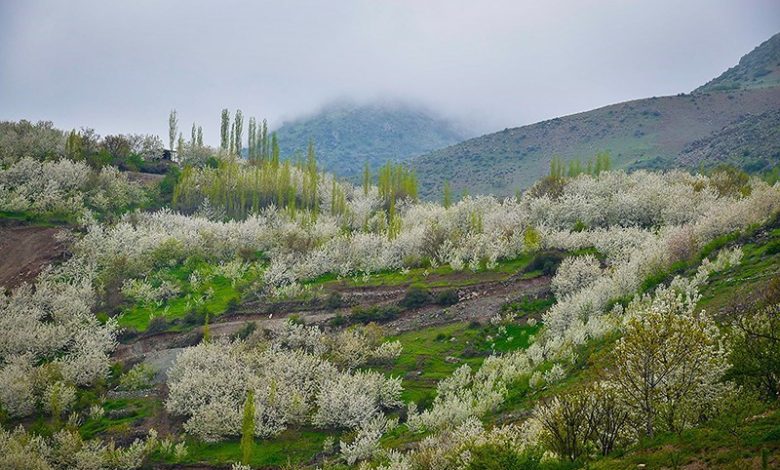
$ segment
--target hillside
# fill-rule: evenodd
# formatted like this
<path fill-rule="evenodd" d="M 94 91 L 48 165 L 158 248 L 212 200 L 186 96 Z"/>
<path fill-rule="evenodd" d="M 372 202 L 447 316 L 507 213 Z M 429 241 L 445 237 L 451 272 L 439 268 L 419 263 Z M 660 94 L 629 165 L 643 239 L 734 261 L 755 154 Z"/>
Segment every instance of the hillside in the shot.
<path fill-rule="evenodd" d="M 757 47 L 750 53 L 742 57 L 738 64 L 704 85 L 694 90 L 694 93 L 739 89 L 766 87 L 780 85 L 780 32 Z"/>
<path fill-rule="evenodd" d="M 716 154 L 702 149 L 704 140 L 729 150 L 729 155 L 763 154 L 758 160 L 733 158 L 727 160 L 749 170 L 758 165 L 761 169 L 778 163 L 777 154 L 780 149 L 776 139 L 759 138 L 766 127 L 772 128 L 772 116 L 756 117 L 780 108 L 780 87 L 771 86 L 775 76 L 780 77 L 777 66 L 780 37 L 776 35 L 742 58 L 740 64 L 693 93 L 636 100 L 485 135 L 415 158 L 412 163 L 424 185 L 420 193 L 425 197 L 437 197 L 445 180 L 449 180 L 455 192 L 488 193 L 506 195 L 526 187 L 548 171 L 550 160 L 556 155 L 567 161 L 573 159 L 588 160 L 598 152 L 606 151 L 611 154 L 613 167 L 630 169 L 643 168 L 661 169 L 681 165 L 692 166 L 716 164 L 726 159 L 722 154 L 713 162 L 706 161 Z M 712 91 L 731 77 L 746 77 L 760 70 L 770 70 L 759 79 L 746 81 L 737 89 Z M 722 131 L 725 136 L 716 139 Z"/>
<path fill-rule="evenodd" d="M 399 103 L 374 103 L 368 104 L 336 103 L 311 116 L 284 123 L 277 131 L 282 155 L 293 155 L 298 152 L 304 154 L 310 138 L 316 143 L 317 157 L 323 169 L 341 176 L 352 177 L 361 173 L 365 161 L 369 162 L 372 168 L 377 168 L 389 160 L 402 160 L 459 142 L 468 136 L 451 123 L 420 107 Z"/>

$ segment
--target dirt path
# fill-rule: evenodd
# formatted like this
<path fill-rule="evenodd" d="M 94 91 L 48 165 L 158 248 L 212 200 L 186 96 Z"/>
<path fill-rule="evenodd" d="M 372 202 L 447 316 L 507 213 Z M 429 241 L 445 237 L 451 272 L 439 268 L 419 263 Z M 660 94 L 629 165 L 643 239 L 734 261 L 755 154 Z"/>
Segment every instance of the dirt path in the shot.
<path fill-rule="evenodd" d="M 42 227 L 19 225 L 0 225 L 0 287 L 12 288 L 35 278 L 45 266 L 67 256 L 64 244 L 56 239 L 55 235 L 64 229 L 49 227 Z"/>

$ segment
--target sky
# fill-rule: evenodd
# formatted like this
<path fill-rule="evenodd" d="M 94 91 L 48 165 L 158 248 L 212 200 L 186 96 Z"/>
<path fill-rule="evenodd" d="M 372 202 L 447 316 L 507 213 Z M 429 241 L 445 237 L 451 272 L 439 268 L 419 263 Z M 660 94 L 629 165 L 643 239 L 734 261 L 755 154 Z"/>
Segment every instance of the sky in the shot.
<path fill-rule="evenodd" d="M 522 125 L 632 99 L 689 92 L 737 63 L 740 57 L 780 30 L 780 0 L 559 0 L 513 1 L 485 0 L 336 0 L 218 1 L 0 0 L 0 120 L 51 120 L 61 129 L 92 127 L 101 135 L 116 133 L 149 133 L 167 137 L 168 111 L 176 108 L 185 135 L 194 121 L 203 126 L 207 143 L 217 144 L 221 108 L 242 109 L 244 115 L 268 119 L 272 126 L 314 111 L 335 100 L 399 100 L 425 106 L 480 133 Z"/>

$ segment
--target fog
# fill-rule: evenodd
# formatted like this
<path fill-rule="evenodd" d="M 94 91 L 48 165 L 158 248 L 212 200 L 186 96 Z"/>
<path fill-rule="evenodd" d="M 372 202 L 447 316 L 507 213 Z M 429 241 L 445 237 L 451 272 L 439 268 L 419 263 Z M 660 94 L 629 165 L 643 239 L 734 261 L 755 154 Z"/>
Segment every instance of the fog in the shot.
<path fill-rule="evenodd" d="M 780 3 L 775 0 L 533 1 L 302 1 L 252 2 L 220 1 L 59 1 L 3 0 L 0 4 L 0 119 L 52 120 L 60 128 L 94 127 L 100 134 L 127 132 L 166 134 L 168 110 L 176 108 L 185 135 L 193 121 L 203 125 L 207 142 L 216 143 L 221 108 L 241 108 L 246 116 L 266 117 L 274 126 L 338 99 L 364 100 L 394 99 L 421 104 L 484 133 L 630 99 L 688 92 L 735 64 L 740 57 L 780 29 Z"/>

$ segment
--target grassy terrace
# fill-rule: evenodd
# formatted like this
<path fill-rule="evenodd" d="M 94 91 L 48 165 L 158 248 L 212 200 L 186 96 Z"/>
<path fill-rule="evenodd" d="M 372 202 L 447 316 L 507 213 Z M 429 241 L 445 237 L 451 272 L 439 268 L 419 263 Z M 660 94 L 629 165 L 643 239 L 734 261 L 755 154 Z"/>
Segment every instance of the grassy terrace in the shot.
<path fill-rule="evenodd" d="M 539 325 L 533 326 L 512 324 L 505 327 L 505 331 L 499 332 L 497 326 L 482 326 L 478 324 L 457 323 L 442 326 L 427 328 L 402 334 L 388 339 L 399 340 L 403 345 L 403 352 L 393 367 L 387 371 L 390 375 L 403 377 L 404 401 L 413 401 L 423 408 L 429 404 L 435 396 L 437 382 L 451 375 L 458 367 L 467 364 L 477 369 L 491 352 L 500 353 L 528 347 L 532 336 L 540 329 Z"/>
<path fill-rule="evenodd" d="M 448 265 L 442 265 L 435 268 L 425 267 L 412 268 L 405 271 L 396 270 L 379 272 L 366 276 L 357 276 L 346 278 L 341 278 L 335 274 L 328 273 L 303 284 L 310 286 L 333 290 L 348 288 L 417 285 L 428 288 L 443 287 L 461 287 L 485 282 L 505 280 L 528 267 L 534 259 L 534 254 L 525 254 L 510 260 L 500 260 L 493 269 L 488 269 L 484 264 L 476 271 L 465 269 L 457 272 Z M 524 273 L 525 277 L 531 278 L 541 274 L 541 269 Z"/>
<path fill-rule="evenodd" d="M 141 332 L 147 331 L 153 317 L 162 317 L 167 323 L 163 331 L 183 331 L 201 324 L 206 312 L 212 318 L 222 314 L 233 306 L 238 304 L 247 288 L 261 283 L 263 266 L 257 264 L 235 283 L 215 273 L 216 266 L 200 259 L 192 258 L 180 265 L 161 269 L 149 274 L 151 285 L 158 286 L 164 281 L 174 284 L 180 289 L 179 295 L 161 302 L 135 302 L 124 307 L 119 318 L 119 326 Z M 447 265 L 431 268 L 414 268 L 407 271 L 387 271 L 365 276 L 340 278 L 334 274 L 326 274 L 303 284 L 312 292 L 321 291 L 336 291 L 354 288 L 361 288 L 416 285 L 425 288 L 448 287 L 460 287 L 482 283 L 501 281 L 517 274 L 528 279 L 541 275 L 545 258 L 527 254 L 511 260 L 501 260 L 492 270 L 483 267 L 475 272 L 468 270 L 456 271 Z M 190 282 L 190 276 L 195 272 L 204 280 L 199 286 L 193 286 Z"/>

